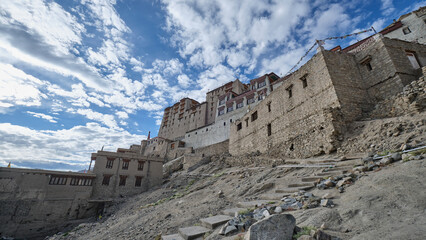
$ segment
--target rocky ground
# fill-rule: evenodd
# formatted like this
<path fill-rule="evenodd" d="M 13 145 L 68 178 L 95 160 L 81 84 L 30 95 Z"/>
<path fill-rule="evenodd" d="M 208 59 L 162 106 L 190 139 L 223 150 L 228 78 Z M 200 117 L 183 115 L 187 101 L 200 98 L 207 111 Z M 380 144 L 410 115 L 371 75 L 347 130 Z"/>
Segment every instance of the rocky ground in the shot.
<path fill-rule="evenodd" d="M 280 165 L 273 167 L 233 167 L 226 163 L 226 157 L 221 156 L 189 173 L 182 171 L 173 174 L 160 188 L 130 198 L 120 199 L 106 211 L 102 219 L 83 224 L 69 231 L 57 234 L 48 239 L 154 239 L 161 234 L 165 235 L 175 233 L 180 228 L 199 224 L 199 219 L 219 214 L 225 209 L 235 207 L 237 203 L 260 199 L 276 195 L 279 199 L 287 194 L 277 194 L 277 189 L 282 189 L 301 178 L 314 174 L 324 172 L 324 168 L 314 168 L 312 163 L 325 163 L 338 156 L 325 156 L 321 158 L 299 161 L 300 167 L 291 167 L 296 163 L 290 162 L 287 167 Z M 340 184 L 345 189 L 338 191 L 339 175 L 330 177 L 329 181 L 335 182 L 328 187 L 320 187 L 324 180 L 317 181 L 317 187 L 280 199 L 266 203 L 271 213 L 281 206 L 284 213 L 291 213 L 296 219 L 296 224 L 301 227 L 323 228 L 325 232 L 342 239 L 423 239 L 426 234 L 426 194 L 425 189 L 426 178 L 425 171 L 426 164 L 424 150 L 422 155 L 404 155 L 404 159 L 390 164 L 380 164 L 378 160 L 373 168 L 367 169 L 369 158 L 364 158 L 365 167 L 353 169 L 354 165 L 363 165 L 363 160 L 338 161 L 351 170 L 342 176 L 352 176 L 350 181 Z M 302 207 L 307 203 L 298 196 L 307 194 L 318 197 L 316 206 Z M 286 207 L 293 197 L 301 202 L 300 207 Z M 217 228 L 207 239 L 223 239 Z M 236 239 L 238 232 L 233 232 L 231 239 Z M 330 203 L 323 203 L 323 199 L 330 199 Z"/>

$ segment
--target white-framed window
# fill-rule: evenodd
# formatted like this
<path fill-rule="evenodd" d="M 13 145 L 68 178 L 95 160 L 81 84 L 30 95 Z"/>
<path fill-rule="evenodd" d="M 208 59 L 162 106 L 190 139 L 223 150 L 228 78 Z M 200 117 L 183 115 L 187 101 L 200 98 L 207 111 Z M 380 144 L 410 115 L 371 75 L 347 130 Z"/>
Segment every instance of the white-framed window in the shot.
<path fill-rule="evenodd" d="M 239 103 L 238 103 L 236 108 L 238 109 L 243 107 L 244 103 L 243 105 L 243 102 Z"/>
<path fill-rule="evenodd" d="M 225 113 L 224 109 L 220 109 L 222 110 L 219 110 L 218 115 L 219 116 L 223 115 Z"/>
<path fill-rule="evenodd" d="M 231 106 L 227 108 L 227 112 L 232 112 L 233 110 L 233 106 Z"/>
<path fill-rule="evenodd" d="M 258 83 L 258 88 L 264 87 L 266 85 L 266 81 L 262 81 L 264 82 Z"/>
<path fill-rule="evenodd" d="M 250 104 L 255 102 L 255 100 L 256 99 L 252 98 L 247 100 L 247 104 Z"/>

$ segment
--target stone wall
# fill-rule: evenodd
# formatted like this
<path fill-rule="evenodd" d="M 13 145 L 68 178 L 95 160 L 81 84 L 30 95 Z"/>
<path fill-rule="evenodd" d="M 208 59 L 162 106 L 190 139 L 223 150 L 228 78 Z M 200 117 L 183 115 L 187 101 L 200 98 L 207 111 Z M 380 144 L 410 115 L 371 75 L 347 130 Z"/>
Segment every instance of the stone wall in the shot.
<path fill-rule="evenodd" d="M 6 168 L 0 168 L 0 235 L 5 237 L 24 238 L 40 238 L 58 231 L 66 225 L 75 222 L 76 220 L 96 216 L 97 208 L 97 204 L 88 202 L 92 192 L 92 185 L 95 175 L 88 173 L 76 173 L 28 169 Z M 56 183 L 54 179 L 58 179 Z"/>
<path fill-rule="evenodd" d="M 222 142 L 211 145 L 201 148 L 195 149 L 192 153 L 188 153 L 184 155 L 184 159 L 183 163 L 184 169 L 187 169 L 200 161 L 204 158 L 209 157 L 215 155 L 227 153 L 229 152 L 229 140 L 227 140 Z"/>
<path fill-rule="evenodd" d="M 310 156 L 321 153 L 334 151 L 340 127 L 340 105 L 329 75 L 323 52 L 319 52 L 309 61 L 287 79 L 264 100 L 255 107 L 240 120 L 231 126 L 230 143 L 230 154 L 239 155 L 259 150 L 261 152 L 284 152 L 293 157 Z M 301 81 L 306 77 L 306 85 Z"/>
<path fill-rule="evenodd" d="M 107 199 L 116 197 L 122 195 L 132 195 L 146 191 L 154 186 L 160 185 L 162 182 L 162 172 L 163 158 L 144 157 L 138 154 L 124 153 L 126 154 L 103 151 L 99 151 L 91 156 L 95 159 L 94 173 L 96 174 L 96 178 L 94 182 L 93 197 L 95 199 Z M 109 176 L 109 180 L 107 184 L 103 180 Z M 141 178 L 140 184 L 137 184 L 138 178 Z M 112 162 L 108 167 L 108 161 Z M 125 178 L 125 180 L 120 179 Z"/>
<path fill-rule="evenodd" d="M 425 45 L 407 42 L 399 40 L 384 38 L 380 38 L 364 50 L 354 55 L 355 60 L 358 64 L 360 75 L 363 80 L 359 82 L 360 86 L 368 91 L 368 94 L 373 102 L 380 101 L 401 92 L 403 87 L 419 77 L 421 73 L 420 69 L 414 69 L 407 56 L 407 51 L 415 53 L 420 65 L 425 67 L 426 63 L 426 49 Z M 368 70 L 367 66 L 361 62 L 366 58 L 370 58 L 370 65 L 373 70 Z"/>

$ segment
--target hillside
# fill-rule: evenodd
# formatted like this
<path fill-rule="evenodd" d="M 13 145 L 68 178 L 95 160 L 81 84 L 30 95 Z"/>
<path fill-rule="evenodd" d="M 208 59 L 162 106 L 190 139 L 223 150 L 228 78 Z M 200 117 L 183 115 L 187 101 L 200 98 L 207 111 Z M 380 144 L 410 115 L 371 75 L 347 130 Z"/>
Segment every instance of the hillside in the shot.
<path fill-rule="evenodd" d="M 334 154 L 305 159 L 287 159 L 270 153 L 262 154 L 254 153 L 241 156 L 231 156 L 226 153 L 205 158 L 197 164 L 189 168 L 180 169 L 181 159 L 175 160 L 177 168 L 171 175 L 167 174 L 162 186 L 158 188 L 133 197 L 115 199 L 102 217 L 56 234 L 48 239 L 157 239 L 161 236 L 165 239 L 181 239 L 166 236 L 177 233 L 181 228 L 200 225 L 200 219 L 223 214 L 233 215 L 239 211 L 239 219 L 261 220 L 264 207 L 271 214 L 282 211 L 294 215 L 298 227 L 322 228 L 326 233 L 341 239 L 422 239 L 426 234 L 426 194 L 423 190 L 426 186 L 426 166 L 425 133 L 426 129 L 425 96 L 425 80 L 424 76 L 406 87 L 403 92 L 382 102 L 362 120 L 352 123 L 347 130 L 341 146 Z M 204 235 L 204 239 L 238 239 L 242 230 L 232 232 L 225 236 L 219 234 L 221 226 Z M 243 225 L 244 232 L 250 226 Z"/>

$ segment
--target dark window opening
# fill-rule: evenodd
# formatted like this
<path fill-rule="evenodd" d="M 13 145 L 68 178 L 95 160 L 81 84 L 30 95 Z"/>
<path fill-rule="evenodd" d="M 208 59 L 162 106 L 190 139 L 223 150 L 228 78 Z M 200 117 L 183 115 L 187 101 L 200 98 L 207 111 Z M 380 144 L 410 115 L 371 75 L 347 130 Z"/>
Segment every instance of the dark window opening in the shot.
<path fill-rule="evenodd" d="M 70 185 L 77 186 L 92 186 L 92 179 L 81 177 L 73 177 L 70 182 Z"/>
<path fill-rule="evenodd" d="M 303 82 L 302 83 L 303 88 L 306 88 L 308 84 L 307 83 L 307 74 L 304 75 L 304 76 L 299 79 Z"/>
<path fill-rule="evenodd" d="M 208 128 L 206 128 L 206 133 L 208 130 Z"/>
<path fill-rule="evenodd" d="M 402 30 L 405 36 L 406 35 L 408 34 L 411 33 L 411 31 L 409 27 L 406 27 L 402 29 Z"/>
<path fill-rule="evenodd" d="M 268 109 L 268 112 L 271 112 L 271 103 L 270 101 L 267 105 Z"/>
<path fill-rule="evenodd" d="M 226 122 L 224 122 L 223 125 L 226 126 Z"/>
<path fill-rule="evenodd" d="M 237 124 L 237 131 L 238 131 L 242 129 L 242 123 L 238 123 L 240 124 Z"/>
<path fill-rule="evenodd" d="M 286 90 L 288 93 L 288 97 L 291 98 L 292 96 L 292 86 L 293 85 L 289 86 Z"/>
<path fill-rule="evenodd" d="M 144 161 L 138 161 L 138 171 L 142 171 L 144 167 Z"/>
<path fill-rule="evenodd" d="M 121 175 L 120 176 L 119 186 L 125 186 L 126 182 L 126 180 L 127 176 Z"/>
<path fill-rule="evenodd" d="M 107 185 L 108 186 L 110 181 L 111 175 L 104 175 L 102 183 L 102 185 Z"/>
<path fill-rule="evenodd" d="M 129 166 L 129 161 L 123 160 L 122 167 L 122 169 L 127 170 Z"/>
<path fill-rule="evenodd" d="M 256 120 L 258 118 L 257 111 L 255 111 L 251 116 L 251 120 L 252 122 Z"/>
<path fill-rule="evenodd" d="M 141 185 L 142 179 L 144 177 L 140 176 L 136 176 L 135 178 L 136 178 L 135 182 L 135 186 L 138 187 L 142 186 Z"/>
<path fill-rule="evenodd" d="M 249 118 L 245 119 L 246 125 L 247 128 L 248 126 L 249 119 L 247 119 Z"/>
<path fill-rule="evenodd" d="M 49 183 L 51 185 L 66 185 L 67 179 L 67 177 L 63 176 L 51 176 Z"/>
<path fill-rule="evenodd" d="M 271 125 L 271 123 L 267 125 L 268 136 L 271 136 L 272 132 Z"/>
<path fill-rule="evenodd" d="M 232 123 L 232 119 L 230 119 L 231 124 Z"/>
<path fill-rule="evenodd" d="M 368 71 L 371 71 L 372 70 L 372 66 L 371 66 L 370 62 L 369 62 L 364 65 L 367 67 Z"/>
<path fill-rule="evenodd" d="M 288 149 L 291 151 L 295 150 L 294 149 L 294 144 L 291 144 L 290 148 Z"/>
<path fill-rule="evenodd" d="M 107 159 L 106 168 L 112 168 L 113 166 L 114 159 Z"/>

